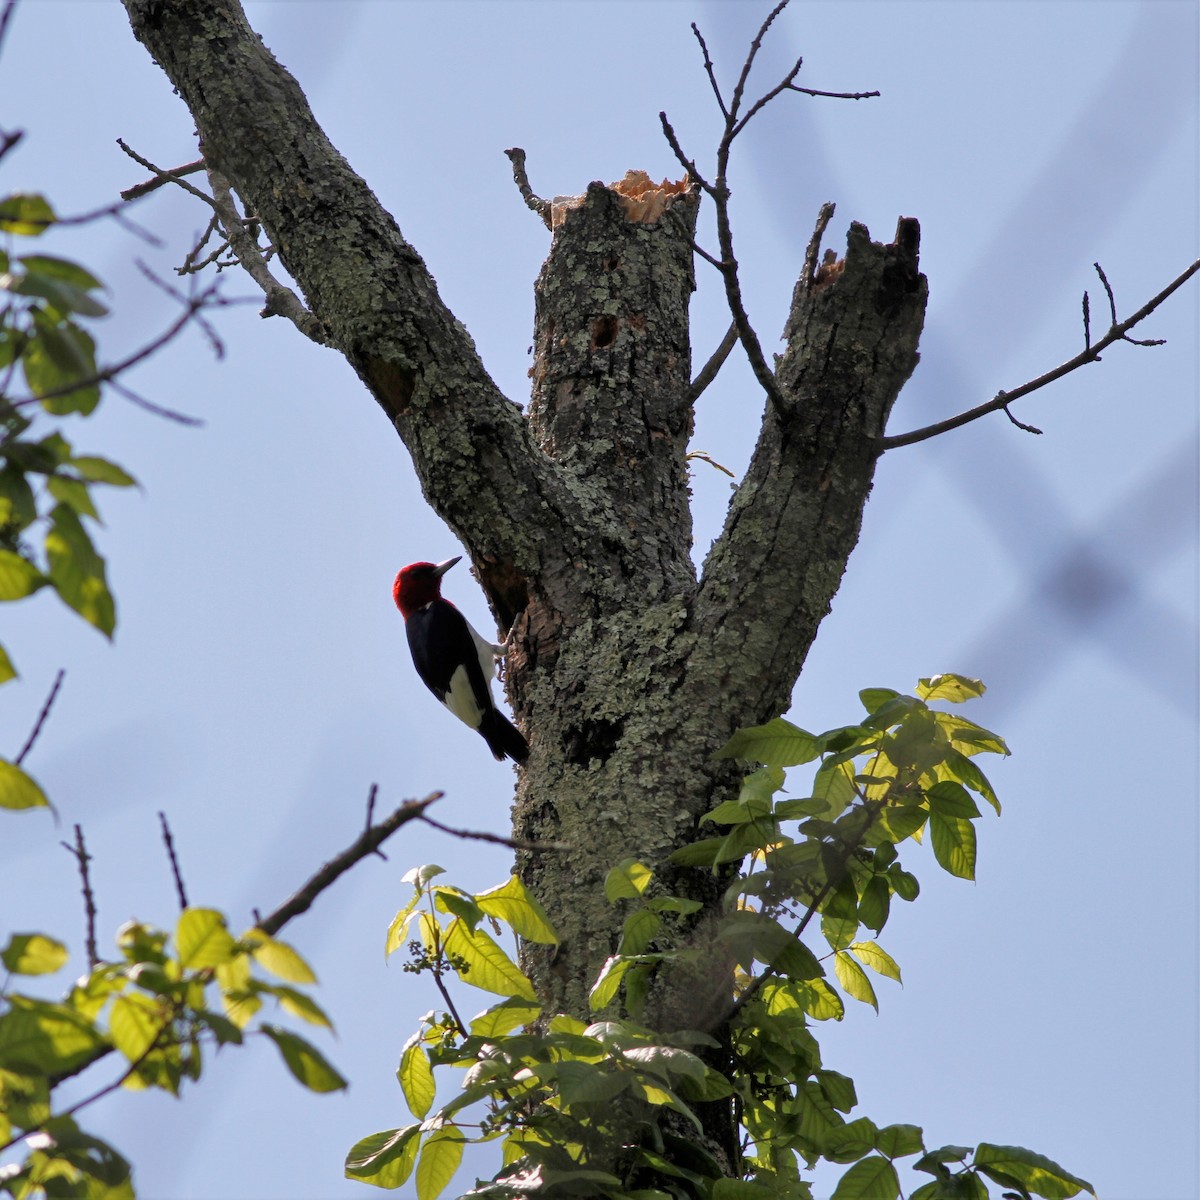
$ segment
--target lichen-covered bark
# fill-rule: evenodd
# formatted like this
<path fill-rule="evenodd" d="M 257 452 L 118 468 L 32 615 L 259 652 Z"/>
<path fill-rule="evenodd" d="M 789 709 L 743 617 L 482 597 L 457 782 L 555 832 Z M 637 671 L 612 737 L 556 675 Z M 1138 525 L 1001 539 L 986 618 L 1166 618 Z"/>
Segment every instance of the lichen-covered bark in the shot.
<path fill-rule="evenodd" d="M 699 196 L 665 193 L 653 219 L 631 212 L 614 190 L 596 183 L 561 219 L 538 283 L 533 397 L 527 414 L 500 394 L 415 250 L 316 124 L 299 87 L 250 30 L 235 0 L 124 0 L 134 29 L 191 109 L 205 153 L 264 224 L 312 310 L 391 420 L 409 450 L 428 500 L 467 545 L 502 629 L 513 623 L 508 692 L 533 749 L 518 786 L 514 827 L 522 837 L 570 843 L 571 853 L 522 853 L 518 866 L 549 912 L 563 940 L 553 953 L 530 948 L 525 963 L 551 1010 L 587 1016 L 587 989 L 618 940 L 621 916 L 602 897 L 604 872 L 626 856 L 651 864 L 671 891 L 704 901 L 706 909 L 677 933 L 704 947 L 721 887 L 708 873 L 670 870 L 669 853 L 695 836 L 700 817 L 736 786 L 733 769 L 711 757 L 736 728 L 780 714 L 855 545 L 888 411 L 915 364 L 927 289 L 917 266 L 917 223 L 902 220 L 895 244 L 874 244 L 861 224 L 851 228 L 845 260 L 797 283 L 777 376 L 782 401 L 767 405 L 752 463 L 698 579 L 692 561 L 685 454 L 692 425 L 687 304 L 693 285 L 691 242 Z M 729 995 L 726 966 L 716 961 L 694 975 L 659 981 L 649 1018 L 662 1026 L 719 1029 Z M 729 1146 L 728 1111 L 712 1123 L 715 1143 Z"/>

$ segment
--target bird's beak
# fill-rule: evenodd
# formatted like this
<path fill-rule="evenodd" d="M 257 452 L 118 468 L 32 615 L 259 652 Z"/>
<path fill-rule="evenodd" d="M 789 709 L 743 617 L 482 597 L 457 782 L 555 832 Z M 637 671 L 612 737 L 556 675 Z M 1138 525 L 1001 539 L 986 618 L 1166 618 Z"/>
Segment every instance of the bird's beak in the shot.
<path fill-rule="evenodd" d="M 450 569 L 460 561 L 462 556 L 459 556 L 446 560 L 436 565 L 434 572 L 435 577 L 440 578 Z"/>

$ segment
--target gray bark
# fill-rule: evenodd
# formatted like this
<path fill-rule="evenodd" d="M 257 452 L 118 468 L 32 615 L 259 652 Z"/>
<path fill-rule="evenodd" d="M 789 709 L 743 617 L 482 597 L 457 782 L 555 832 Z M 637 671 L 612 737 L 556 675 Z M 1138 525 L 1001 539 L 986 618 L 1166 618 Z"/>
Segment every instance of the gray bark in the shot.
<path fill-rule="evenodd" d="M 564 940 L 554 953 L 531 948 L 525 963 L 551 1010 L 587 1016 L 586 991 L 618 938 L 621 915 L 603 900 L 603 874 L 625 856 L 662 870 L 666 887 L 708 903 L 692 933 L 710 921 L 718 884 L 707 873 L 670 871 L 666 856 L 696 835 L 699 817 L 735 787 L 733 770 L 711 756 L 735 730 L 781 713 L 855 545 L 889 409 L 915 365 L 927 291 L 917 266 L 917 223 L 904 219 L 893 244 L 874 243 L 860 224 L 850 230 L 844 263 L 799 279 L 776 376 L 784 403 L 766 407 L 750 469 L 734 495 L 724 529 L 698 575 L 692 561 L 685 454 L 692 424 L 687 303 L 694 286 L 691 241 L 699 199 L 692 191 L 673 196 L 655 221 L 633 219 L 614 190 L 596 183 L 559 224 L 538 282 L 533 395 L 527 414 L 499 392 L 415 249 L 318 127 L 299 87 L 251 31 L 235 0 L 124 0 L 134 31 L 166 73 L 195 118 L 203 152 L 262 222 L 334 347 L 345 355 L 406 444 L 428 501 L 466 544 L 501 629 L 515 622 L 507 689 L 533 752 L 518 784 L 514 825 L 521 837 L 568 842 L 571 854 L 521 854 L 520 872 L 542 901 Z M 665 1026 L 718 1028 L 728 993 L 720 968 L 707 998 L 692 979 L 666 983 L 654 999 L 653 1018 Z"/>

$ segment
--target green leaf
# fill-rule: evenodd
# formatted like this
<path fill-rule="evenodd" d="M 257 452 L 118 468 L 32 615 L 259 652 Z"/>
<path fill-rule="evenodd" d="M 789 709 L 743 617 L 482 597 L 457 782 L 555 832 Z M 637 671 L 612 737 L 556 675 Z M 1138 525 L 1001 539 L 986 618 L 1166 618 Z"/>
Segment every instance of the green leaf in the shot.
<path fill-rule="evenodd" d="M 415 1176 L 417 1200 L 435 1200 L 448 1185 L 456 1172 L 463 1156 L 464 1137 L 457 1127 L 447 1126 L 437 1130 L 426 1139 L 420 1153 Z"/>
<path fill-rule="evenodd" d="M 132 992 L 115 997 L 109 1021 L 109 1033 L 116 1048 L 131 1062 L 136 1062 L 145 1056 L 162 1033 L 167 1022 L 155 1001 L 142 993 Z"/>
<path fill-rule="evenodd" d="M 852 997 L 871 1006 L 878 1012 L 878 1003 L 872 986 L 861 966 L 845 951 L 839 951 L 835 954 L 834 963 L 835 973 L 843 989 Z"/>
<path fill-rule="evenodd" d="M 1093 1186 L 1083 1179 L 1072 1174 L 1048 1158 L 1022 1147 L 995 1145 L 984 1143 L 975 1148 L 974 1165 L 980 1168 L 991 1167 L 1017 1180 L 1032 1193 L 1048 1200 L 1068 1200 L 1083 1190 L 1095 1195 Z"/>
<path fill-rule="evenodd" d="M 934 853 L 939 864 L 952 875 L 969 880 L 975 879 L 976 847 L 976 837 L 974 827 L 970 820 L 962 818 L 946 818 L 935 813 L 930 816 L 929 825 Z"/>
<path fill-rule="evenodd" d="M 469 1032 L 471 1036 L 491 1040 L 495 1039 L 535 1020 L 541 1014 L 541 1006 L 536 1003 L 518 999 L 507 999 L 482 1012 L 470 1021 Z"/>
<path fill-rule="evenodd" d="M 861 923 L 876 933 L 880 932 L 886 923 L 890 909 L 891 889 L 885 876 L 881 875 L 873 875 L 864 888 L 858 907 L 858 918 Z"/>
<path fill-rule="evenodd" d="M 993 807 L 998 815 L 1001 811 L 1001 805 L 988 779 L 975 763 L 967 756 L 952 748 L 939 768 L 940 773 L 949 774 L 969 788 L 982 795 Z"/>
<path fill-rule="evenodd" d="M 872 1155 L 854 1164 L 841 1178 L 830 1200 L 896 1200 L 900 1193 L 899 1182 L 894 1166 L 886 1159 Z"/>
<path fill-rule="evenodd" d="M 622 978 L 635 962 L 631 959 L 614 954 L 606 960 L 595 982 L 589 992 L 589 1008 L 596 1013 L 606 1007 L 617 994 Z"/>
<path fill-rule="evenodd" d="M 428 1056 L 421 1043 L 421 1033 L 416 1033 L 409 1039 L 403 1050 L 397 1075 L 409 1109 L 418 1120 L 423 1120 L 432 1106 L 436 1093 L 436 1087 Z"/>
<path fill-rule="evenodd" d="M 778 1195 L 774 1189 L 749 1181 L 721 1178 L 713 1181 L 710 1192 L 711 1200 L 772 1200 Z"/>
<path fill-rule="evenodd" d="M 522 882 L 514 874 L 505 884 L 476 895 L 474 900 L 486 914 L 508 924 L 518 935 L 526 940 L 545 945 L 556 945 L 558 940 L 547 915 L 538 900 L 527 890 Z"/>
<path fill-rule="evenodd" d="M 65 1073 L 86 1063 L 100 1050 L 107 1048 L 108 1042 L 86 1018 L 67 1007 L 16 995 L 8 995 L 9 1009 L 0 1018 L 0 1069 L 33 1072 L 50 1075 Z"/>
<path fill-rule="evenodd" d="M 447 886 L 435 886 L 431 890 L 438 911 L 459 918 L 470 930 L 474 930 L 485 915 L 473 897 L 456 888 Z"/>
<path fill-rule="evenodd" d="M 885 704 L 899 697 L 900 693 L 892 689 L 884 688 L 869 688 L 858 691 L 859 698 L 868 714 L 873 714 Z"/>
<path fill-rule="evenodd" d="M 605 895 L 610 904 L 622 899 L 636 899 L 642 895 L 653 878 L 653 870 L 632 858 L 627 858 L 608 872 L 605 881 Z"/>
<path fill-rule="evenodd" d="M 919 680 L 916 690 L 918 696 L 923 700 L 945 700 L 949 702 L 958 703 L 983 695 L 986 690 L 983 681 L 956 674 L 946 673 Z"/>
<path fill-rule="evenodd" d="M 8 532 L 24 530 L 37 518 L 37 508 L 32 489 L 22 468 L 10 462 L 0 470 L 0 525 L 11 527 Z M 10 443 L 7 448 L 9 452 L 24 443 Z"/>
<path fill-rule="evenodd" d="M 814 798 L 824 800 L 828 808 L 828 818 L 835 818 L 855 799 L 854 772 L 853 763 L 827 760 L 818 770 L 814 778 L 812 790 Z"/>
<path fill-rule="evenodd" d="M 14 934 L 10 936 L 9 943 L 0 954 L 0 960 L 10 973 L 30 976 L 51 974 L 59 970 L 69 958 L 69 952 L 64 944 L 43 934 Z"/>
<path fill-rule="evenodd" d="M 13 601 L 32 594 L 47 584 L 47 580 L 35 565 L 20 555 L 9 550 L 0 549 L 0 601 Z"/>
<path fill-rule="evenodd" d="M 403 1185 L 411 1174 L 419 1146 L 421 1127 L 416 1123 L 403 1128 L 384 1131 L 360 1140 L 349 1152 L 345 1165 L 345 1176 L 393 1190 Z"/>
<path fill-rule="evenodd" d="M 878 1131 L 874 1123 L 869 1118 L 863 1117 L 847 1123 L 827 1137 L 824 1144 L 824 1156 L 833 1162 L 846 1163 L 857 1161 L 873 1150 Z"/>
<path fill-rule="evenodd" d="M 175 943 L 181 968 L 195 970 L 216 967 L 232 960 L 236 954 L 236 943 L 226 926 L 225 918 L 219 911 L 199 908 L 189 908 L 182 913 L 177 924 L 175 935 Z"/>
<path fill-rule="evenodd" d="M 817 738 L 782 718 L 777 718 L 767 724 L 738 730 L 714 757 L 721 758 L 734 758 L 762 763 L 766 766 L 789 767 L 812 761 L 820 754 L 821 746 Z"/>
<path fill-rule="evenodd" d="M 895 893 L 908 902 L 915 901 L 920 892 L 919 882 L 915 876 L 899 867 L 899 864 L 894 864 L 888 869 L 887 877 Z"/>
<path fill-rule="evenodd" d="M 844 1016 L 844 1005 L 838 993 L 824 980 L 819 978 L 805 981 L 795 981 L 793 985 L 806 1013 L 814 1020 L 842 1020 Z"/>
<path fill-rule="evenodd" d="M 276 977 L 296 984 L 313 984 L 317 982 L 315 974 L 307 963 L 291 945 L 277 940 L 256 927 L 245 936 L 252 945 L 252 956 L 257 963 Z"/>
<path fill-rule="evenodd" d="M 106 582 L 104 561 L 96 551 L 77 514 L 69 507 L 60 503 L 50 512 L 51 526 L 45 538 L 50 580 L 64 602 L 111 639 L 115 624 L 115 606 Z"/>
<path fill-rule="evenodd" d="M 58 313 L 64 316 L 74 313 L 89 317 L 101 317 L 107 315 L 109 311 L 107 307 L 89 295 L 86 290 L 67 280 L 61 279 L 30 271 L 13 283 L 9 290 L 16 294 L 44 299 Z"/>
<path fill-rule="evenodd" d="M 56 475 L 49 478 L 47 482 L 48 491 L 57 500 L 67 505 L 77 513 L 99 520 L 99 515 L 92 500 L 86 483 L 68 476 Z"/>
<path fill-rule="evenodd" d="M 532 985 L 526 976 L 497 943 L 482 928 L 471 932 L 462 921 L 456 918 L 447 932 L 443 943 L 445 952 L 449 955 L 462 958 L 464 966 L 456 971 L 463 982 L 500 995 L 535 1000 L 536 996 Z"/>
<path fill-rule="evenodd" d="M 26 382 L 34 396 L 43 397 L 42 408 L 55 415 L 78 413 L 89 415 L 94 411 L 100 399 L 100 388 L 95 378 L 94 341 L 85 331 L 72 324 L 55 324 L 47 320 L 35 321 L 37 333 L 27 345 L 21 361 Z"/>
<path fill-rule="evenodd" d="M 90 455 L 83 455 L 70 458 L 70 465 L 82 479 L 88 482 L 102 483 L 114 486 L 123 487 L 137 486 L 137 480 L 117 464 L 100 456 Z"/>
<path fill-rule="evenodd" d="M 880 974 L 898 982 L 902 982 L 900 969 L 892 957 L 872 940 L 853 943 L 848 949 L 858 960 L 871 969 Z"/>
<path fill-rule="evenodd" d="M 824 1069 L 815 1073 L 814 1078 L 822 1093 L 839 1112 L 848 1113 L 858 1104 L 856 1090 L 852 1079 L 838 1072 Z"/>
<path fill-rule="evenodd" d="M 15 765 L 0 758 L 0 808 L 20 810 L 38 807 L 50 807 L 49 801 L 40 787 L 31 776 Z"/>
<path fill-rule="evenodd" d="M 291 1074 L 306 1087 L 315 1092 L 322 1093 L 346 1089 L 348 1083 L 325 1058 L 307 1041 L 281 1028 L 264 1023 L 260 1028 L 277 1046 Z"/>
<path fill-rule="evenodd" d="M 893 1124 L 880 1130 L 875 1142 L 875 1148 L 889 1159 L 924 1152 L 923 1131 L 920 1127 L 909 1124 Z"/>
<path fill-rule="evenodd" d="M 929 802 L 931 811 L 943 817 L 968 819 L 981 816 L 977 805 L 962 784 L 951 781 L 941 781 L 926 790 L 926 797 Z"/>
<path fill-rule="evenodd" d="M 662 920 L 653 912 L 644 908 L 631 913 L 624 922 L 622 936 L 617 952 L 622 955 L 638 955 L 644 953 L 662 929 Z"/>
<path fill-rule="evenodd" d="M 0 231 L 27 236 L 37 236 L 44 232 L 46 228 L 56 220 L 54 212 L 48 201 L 41 194 L 17 193 L 0 200 Z"/>
<path fill-rule="evenodd" d="M 331 1020 L 321 1007 L 309 995 L 286 985 L 271 985 L 268 991 L 278 999 L 282 1008 L 290 1014 L 311 1024 L 333 1029 Z"/>
<path fill-rule="evenodd" d="M 71 261 L 48 255 L 26 255 L 15 260 L 24 266 L 27 272 L 68 282 L 85 291 L 104 288 L 102 282 L 83 267 Z"/>

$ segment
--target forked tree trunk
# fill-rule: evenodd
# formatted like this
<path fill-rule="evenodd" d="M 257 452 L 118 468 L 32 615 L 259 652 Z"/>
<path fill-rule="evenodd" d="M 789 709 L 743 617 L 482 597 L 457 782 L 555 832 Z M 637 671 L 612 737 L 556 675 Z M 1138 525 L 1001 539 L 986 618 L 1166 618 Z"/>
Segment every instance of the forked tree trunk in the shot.
<path fill-rule="evenodd" d="M 711 756 L 736 728 L 781 714 L 856 542 L 888 412 L 915 365 L 926 297 L 915 221 L 901 220 L 895 243 L 875 244 L 861 225 L 852 225 L 843 261 L 804 273 L 796 285 L 776 375 L 781 401 L 767 403 L 751 465 L 733 498 L 724 528 L 697 575 L 692 561 L 686 451 L 693 420 L 687 302 L 694 285 L 691 242 L 700 197 L 686 187 L 649 190 L 638 200 L 596 183 L 575 205 L 559 208 L 549 257 L 538 280 L 532 401 L 526 413 L 499 393 L 415 250 L 316 124 L 300 89 L 249 28 L 236 0 L 125 0 L 133 28 L 192 111 L 204 154 L 261 221 L 333 347 L 345 355 L 407 445 L 428 501 L 466 545 L 501 628 L 514 627 L 508 693 L 533 750 L 518 786 L 514 831 L 522 837 L 569 843 L 570 853 L 522 853 L 519 867 L 563 938 L 555 952 L 529 948 L 525 963 L 550 1009 L 588 1017 L 587 990 L 618 937 L 621 915 L 602 897 L 602 877 L 620 859 L 634 856 L 659 871 L 670 890 L 714 904 L 717 884 L 705 872 L 669 872 L 664 859 L 696 834 L 698 817 L 732 793 L 736 778 Z M 728 998 L 727 974 L 714 962 L 707 991 L 695 978 L 667 983 L 654 997 L 650 1019 L 673 1028 L 718 1027 Z"/>

